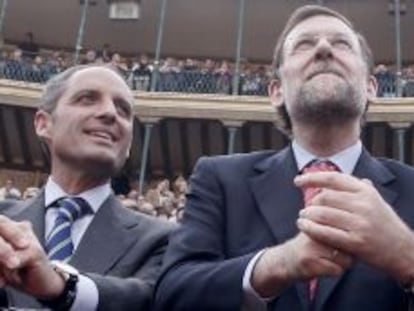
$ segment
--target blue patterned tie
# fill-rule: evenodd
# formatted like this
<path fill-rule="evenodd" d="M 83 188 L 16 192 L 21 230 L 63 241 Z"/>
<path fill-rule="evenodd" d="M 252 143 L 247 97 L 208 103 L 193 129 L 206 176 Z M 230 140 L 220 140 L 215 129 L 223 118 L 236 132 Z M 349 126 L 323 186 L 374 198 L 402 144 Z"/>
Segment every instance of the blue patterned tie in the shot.
<path fill-rule="evenodd" d="M 79 197 L 67 197 L 59 200 L 57 205 L 58 209 L 58 214 L 53 227 L 46 240 L 46 247 L 49 259 L 53 260 L 68 261 L 72 256 L 74 248 L 71 236 L 71 230 L 73 222 L 92 211 L 88 203 L 83 199 Z"/>

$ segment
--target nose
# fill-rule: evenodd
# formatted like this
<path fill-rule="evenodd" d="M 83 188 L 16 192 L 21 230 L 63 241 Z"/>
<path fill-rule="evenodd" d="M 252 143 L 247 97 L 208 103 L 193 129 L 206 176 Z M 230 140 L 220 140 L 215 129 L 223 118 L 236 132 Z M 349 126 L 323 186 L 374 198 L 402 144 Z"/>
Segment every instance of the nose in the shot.
<path fill-rule="evenodd" d="M 331 44 L 327 39 L 328 38 L 320 38 L 317 43 L 316 47 L 315 48 L 315 58 L 319 60 L 323 60 L 328 59 L 333 57 L 332 49 L 332 45 Z"/>
<path fill-rule="evenodd" d="M 101 105 L 98 109 L 99 109 L 98 113 L 98 117 L 103 120 L 109 123 L 113 122 L 115 120 L 117 112 L 115 105 L 115 104 L 112 98 L 104 98 Z"/>

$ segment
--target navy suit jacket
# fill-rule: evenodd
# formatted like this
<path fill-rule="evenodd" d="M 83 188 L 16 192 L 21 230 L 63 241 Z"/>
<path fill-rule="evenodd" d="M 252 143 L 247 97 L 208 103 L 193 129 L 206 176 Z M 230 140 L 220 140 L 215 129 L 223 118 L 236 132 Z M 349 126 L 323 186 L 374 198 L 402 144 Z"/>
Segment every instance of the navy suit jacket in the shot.
<path fill-rule="evenodd" d="M 79 245 L 69 263 L 94 281 L 97 287 L 99 296 L 98 310 L 107 311 L 130 310 L 149 310 L 151 306 L 154 286 L 160 271 L 162 260 L 171 230 L 174 229 L 172 225 L 123 207 L 113 194 L 103 204 L 88 227 Z M 14 220 L 21 221 L 26 220 L 31 222 L 34 232 L 44 247 L 45 214 L 44 199 L 44 191 L 31 201 L 11 203 L 11 201 L 0 203 L 0 213 L 5 214 Z M 6 288 L 7 303 L 4 299 L 5 291 L 0 291 L 0 307 L 4 306 L 40 308 L 40 304 L 33 298 L 10 288 Z"/>
<path fill-rule="evenodd" d="M 240 310 L 243 305 L 242 279 L 248 263 L 259 250 L 282 243 L 298 234 L 296 220 L 303 205 L 303 196 L 301 190 L 294 186 L 293 179 L 299 173 L 292 151 L 290 147 L 278 152 L 262 152 L 205 158 L 201 158 L 196 165 L 191 181 L 191 189 L 182 225 L 172 237 L 165 257 L 163 272 L 156 289 L 156 311 L 195 310 L 223 311 Z M 356 311 L 390 311 L 407 310 L 409 298 L 398 283 L 386 274 L 362 262 L 357 262 L 340 277 L 325 277 L 320 279 L 313 310 Z M 410 226 L 414 227 L 414 172 L 412 168 L 392 160 L 372 158 L 364 149 L 353 173 L 357 177 L 370 179 L 383 197 Z M 282 292 L 278 298 L 268 304 L 268 310 L 295 311 L 310 310 L 307 284 L 298 282 Z"/>

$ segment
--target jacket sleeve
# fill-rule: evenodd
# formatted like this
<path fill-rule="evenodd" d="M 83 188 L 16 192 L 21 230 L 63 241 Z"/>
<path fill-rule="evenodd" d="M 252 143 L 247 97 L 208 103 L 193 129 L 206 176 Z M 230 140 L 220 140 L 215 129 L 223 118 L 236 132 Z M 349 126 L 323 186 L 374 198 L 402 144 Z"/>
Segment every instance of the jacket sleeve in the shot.
<path fill-rule="evenodd" d="M 238 257 L 229 258 L 226 254 L 225 245 L 225 228 L 224 192 L 217 176 L 214 164 L 209 158 L 201 158 L 196 165 L 191 180 L 190 191 L 181 227 L 172 235 L 165 259 L 162 275 L 156 287 L 155 310 L 159 311 L 168 310 L 172 311 L 179 310 L 212 310 L 219 311 L 240 310 L 243 303 L 243 294 L 242 281 L 244 272 L 250 260 L 255 254 L 249 254 Z"/>
<path fill-rule="evenodd" d="M 104 275 L 92 273 L 85 274 L 95 282 L 99 293 L 98 310 L 104 311 L 129 310 L 150 310 L 152 306 L 153 294 L 155 283 L 159 275 L 168 240 L 169 233 L 173 227 L 169 226 L 160 230 L 157 238 L 153 241 L 153 246 L 144 263 L 137 263 L 136 267 L 134 271 L 125 271 L 131 268 L 119 266 L 113 274 L 109 275 Z"/>

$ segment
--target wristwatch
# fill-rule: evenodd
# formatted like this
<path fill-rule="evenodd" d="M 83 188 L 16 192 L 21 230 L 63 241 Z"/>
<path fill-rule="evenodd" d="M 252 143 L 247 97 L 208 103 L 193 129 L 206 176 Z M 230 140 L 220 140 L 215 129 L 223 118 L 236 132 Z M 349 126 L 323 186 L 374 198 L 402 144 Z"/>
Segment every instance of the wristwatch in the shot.
<path fill-rule="evenodd" d="M 46 307 L 56 311 L 66 311 L 70 309 L 76 297 L 77 284 L 79 279 L 79 272 L 75 268 L 60 261 L 51 261 L 51 265 L 54 270 L 60 275 L 65 282 L 65 286 L 63 291 L 60 296 L 52 300 L 48 300 L 38 299 L 39 302 Z"/>

